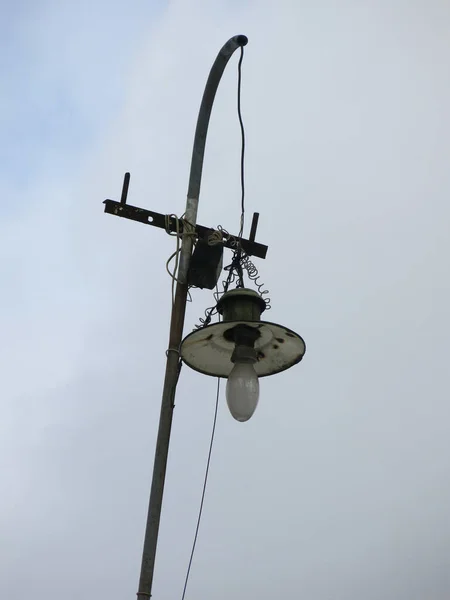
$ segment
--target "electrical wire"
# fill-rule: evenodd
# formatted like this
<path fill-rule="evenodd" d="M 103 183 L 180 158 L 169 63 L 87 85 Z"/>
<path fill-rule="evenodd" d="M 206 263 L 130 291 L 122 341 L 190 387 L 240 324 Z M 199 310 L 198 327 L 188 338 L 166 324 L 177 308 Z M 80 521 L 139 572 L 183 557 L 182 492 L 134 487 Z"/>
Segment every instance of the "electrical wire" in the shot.
<path fill-rule="evenodd" d="M 222 281 L 222 290 L 220 292 L 216 284 L 216 289 L 213 295 L 214 297 L 215 304 L 207 308 L 204 312 L 205 317 L 199 317 L 199 323 L 201 324 L 196 325 L 194 330 L 203 328 L 209 325 L 212 319 L 217 313 L 217 305 L 220 299 L 228 290 L 231 284 L 236 283 L 236 287 L 244 287 L 242 269 L 241 265 L 239 264 L 242 259 L 238 250 L 235 250 L 233 255 L 232 262 L 223 269 L 229 272 L 226 279 Z"/>
<path fill-rule="evenodd" d="M 217 420 L 220 389 L 220 378 L 217 378 L 217 386 L 216 399 L 212 430 L 207 461 L 200 505 L 194 538 L 189 561 L 184 584 L 182 596 L 182 600 L 184 600 L 189 579 L 192 563 L 197 541 L 203 508 L 209 471 L 210 464 L 215 433 Z"/>
<path fill-rule="evenodd" d="M 179 280 L 177 280 L 177 275 L 179 263 L 180 243 L 180 219 L 174 214 L 166 215 L 166 232 L 170 235 L 175 235 L 177 239 L 176 242 L 176 249 L 174 253 L 170 256 L 166 263 L 166 269 L 167 273 L 171 276 L 172 282 L 172 304 L 175 305 L 175 282 Z M 169 222 L 172 217 L 175 221 L 176 231 L 172 233 L 169 228 Z M 173 272 L 169 270 L 169 265 L 173 258 L 175 258 L 175 264 Z"/>
<path fill-rule="evenodd" d="M 241 262 L 242 269 L 246 271 L 249 279 L 253 282 L 256 287 L 259 294 L 266 304 L 266 310 L 271 309 L 271 300 L 268 295 L 270 290 L 264 289 L 265 284 L 260 281 L 261 277 L 257 268 L 254 264 L 250 259 L 248 255 L 244 253 L 242 257 Z"/>
<path fill-rule="evenodd" d="M 245 131 L 242 117 L 241 106 L 241 94 L 242 72 L 242 63 L 244 55 L 244 47 L 241 45 L 241 52 L 238 64 L 238 75 L 237 98 L 237 108 L 241 134 L 241 146 L 240 169 L 241 177 L 240 175 L 241 183 L 241 218 L 240 223 L 239 238 L 242 238 L 244 228 L 245 206 L 245 172 L 244 168 L 245 148 Z"/>
<path fill-rule="evenodd" d="M 249 280 L 253 282 L 260 296 L 266 304 L 266 310 L 271 309 L 271 300 L 269 296 L 269 290 L 264 289 L 265 284 L 261 282 L 261 277 L 257 268 L 245 252 L 241 252 L 240 258 L 235 249 L 231 264 L 223 269 L 228 272 L 227 278 L 221 281 L 222 289 L 220 292 L 217 286 L 213 295 L 215 304 L 205 309 L 204 316 L 199 318 L 199 324 L 196 325 L 194 330 L 200 329 L 207 326 L 211 323 L 212 319 L 217 313 L 217 305 L 220 299 L 228 290 L 230 286 L 236 283 L 236 287 L 244 287 L 243 282 L 243 272 L 245 271 Z M 226 236 L 232 237 L 222 227 L 218 226 L 218 230 Z M 234 262 L 240 259 L 239 270 Z"/>
<path fill-rule="evenodd" d="M 175 304 L 175 283 L 181 283 L 176 275 L 178 275 L 179 261 L 181 249 L 181 240 L 183 235 L 188 235 L 194 237 L 194 243 L 195 245 L 197 235 L 194 226 L 184 218 L 184 214 L 179 218 L 174 214 L 165 215 L 165 227 L 168 235 L 177 236 L 176 249 L 166 262 L 166 270 L 172 280 L 172 303 Z M 175 232 L 171 231 L 170 226 L 170 221 L 172 218 L 175 222 Z M 175 258 L 174 270 L 172 272 L 169 267 L 170 263 Z M 192 301 L 189 289 L 188 290 L 188 301 Z M 183 229 L 181 230 L 180 223 Z"/>
<path fill-rule="evenodd" d="M 244 56 L 244 47 L 241 45 L 241 51 L 238 63 L 237 104 L 237 109 L 241 135 L 240 174 L 241 196 L 241 211 L 239 235 L 237 239 L 232 236 L 219 225 L 216 232 L 211 235 L 209 242 L 212 245 L 225 237 L 232 241 L 234 248 L 233 257 L 231 263 L 224 269 L 229 272 L 227 278 L 222 282 L 223 290 L 220 292 L 216 291 L 214 295 L 215 301 L 215 305 L 207 308 L 205 311 L 205 317 L 199 317 L 200 324 L 195 326 L 197 330 L 210 324 L 212 318 L 217 312 L 217 302 L 222 295 L 227 292 L 229 287 L 232 283 L 236 282 L 236 287 L 244 287 L 242 260 L 242 250 L 240 242 L 243 234 L 245 214 L 245 130 L 242 116 L 241 103 L 242 71 L 242 64 Z"/>
<path fill-rule="evenodd" d="M 240 240 L 243 235 L 245 212 L 245 174 L 244 169 L 245 147 L 245 133 L 241 110 L 241 93 L 242 71 L 242 63 L 244 55 L 244 47 L 241 45 L 241 52 L 238 64 L 237 108 L 241 134 L 240 180 L 241 182 L 241 214 L 239 235 L 231 264 L 224 269 L 229 271 L 226 279 L 223 283 L 223 292 L 219 292 L 216 285 L 215 295 L 216 305 L 205 312 L 205 319 L 200 319 L 201 327 L 208 325 L 216 309 L 219 297 L 228 290 L 230 284 L 237 279 L 237 287 L 243 287 L 242 250 L 240 244 Z M 215 409 L 210 443 L 205 474 L 201 500 L 195 533 L 184 585 L 182 596 L 182 600 L 184 600 L 197 541 L 204 501 L 208 477 L 217 419 L 220 388 L 220 378 L 217 379 L 217 389 Z M 220 235 L 216 235 L 210 238 L 211 245 L 218 243 L 222 240 L 224 234 L 228 234 L 219 226 L 217 230 Z"/>

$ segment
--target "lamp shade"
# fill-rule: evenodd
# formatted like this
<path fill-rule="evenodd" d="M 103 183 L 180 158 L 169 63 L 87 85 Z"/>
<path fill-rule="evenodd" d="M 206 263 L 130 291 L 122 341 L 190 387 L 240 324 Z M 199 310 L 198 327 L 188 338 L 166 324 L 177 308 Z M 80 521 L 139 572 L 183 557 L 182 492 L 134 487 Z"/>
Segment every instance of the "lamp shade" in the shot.
<path fill-rule="evenodd" d="M 226 378 L 228 377 L 234 365 L 231 359 L 236 345 L 233 333 L 240 326 L 252 328 L 255 336 L 254 347 L 256 354 L 256 361 L 253 366 L 259 378 L 283 371 L 300 362 L 305 352 L 305 343 L 299 335 L 284 326 L 269 322 L 261 321 L 240 321 L 225 321 L 207 326 L 190 333 L 182 342 L 180 352 L 183 362 L 193 369 L 207 375 Z"/>

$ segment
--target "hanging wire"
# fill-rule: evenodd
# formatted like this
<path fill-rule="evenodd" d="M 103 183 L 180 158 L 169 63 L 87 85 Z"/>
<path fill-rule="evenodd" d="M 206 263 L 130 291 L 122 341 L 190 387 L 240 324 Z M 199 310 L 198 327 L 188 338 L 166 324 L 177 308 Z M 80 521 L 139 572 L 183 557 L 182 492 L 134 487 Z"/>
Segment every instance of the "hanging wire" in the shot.
<path fill-rule="evenodd" d="M 242 63 L 244 55 L 244 47 L 241 45 L 241 53 L 238 65 L 238 75 L 237 98 L 237 110 L 241 133 L 241 155 L 240 162 L 241 184 L 241 218 L 240 223 L 239 238 L 242 238 L 244 228 L 245 206 L 245 173 L 244 168 L 245 164 L 244 160 L 245 156 L 245 131 L 242 117 L 241 106 L 241 94 L 242 72 Z"/>
<path fill-rule="evenodd" d="M 236 288 L 244 288 L 243 269 L 247 267 L 245 261 L 249 259 L 243 253 L 240 241 L 243 235 L 245 215 L 245 130 L 242 116 L 241 103 L 242 71 L 242 65 L 244 54 L 244 47 L 241 47 L 241 52 L 238 65 L 237 106 L 238 117 L 241 134 L 240 174 L 241 196 L 241 210 L 239 234 L 237 239 L 232 236 L 220 226 L 217 227 L 217 231 L 210 236 L 209 244 L 213 244 L 222 241 L 224 236 L 229 240 L 234 248 L 233 257 L 231 263 L 225 269 L 228 273 L 227 277 L 222 283 L 222 290 L 214 293 L 215 304 L 205 310 L 205 316 L 199 318 L 200 325 L 196 325 L 196 330 L 209 325 L 214 315 L 217 314 L 217 304 L 221 296 L 228 291 L 230 285 L 236 283 Z"/>
<path fill-rule="evenodd" d="M 203 508 L 209 471 L 213 445 L 215 434 L 217 419 L 220 390 L 220 378 L 217 378 L 217 386 L 216 399 L 212 430 L 207 461 L 200 505 L 194 538 L 189 561 L 184 584 L 182 596 L 182 600 L 184 600 L 189 579 L 192 563 L 197 541 Z"/>
<path fill-rule="evenodd" d="M 233 257 L 231 263 L 225 269 L 228 273 L 227 277 L 222 283 L 223 291 L 219 292 L 217 285 L 214 295 L 216 304 L 205 311 L 205 319 L 200 319 L 201 327 L 208 325 L 212 318 L 213 314 L 217 314 L 217 303 L 221 295 L 226 292 L 232 283 L 237 282 L 237 287 L 243 287 L 243 282 L 242 251 L 240 243 L 243 234 L 245 210 L 245 191 L 244 168 L 245 144 L 245 134 L 241 111 L 241 94 L 242 64 L 244 53 L 244 47 L 241 45 L 241 53 L 238 65 L 238 96 L 237 107 L 242 139 L 241 150 L 241 214 L 239 235 L 237 240 L 232 240 L 234 247 Z M 220 388 L 220 379 L 218 377 L 215 409 L 210 443 L 200 505 L 195 534 L 185 580 L 182 596 L 182 600 L 184 600 L 187 588 L 201 520 L 208 477 L 217 419 Z M 219 226 L 216 231 L 208 238 L 208 244 L 213 245 L 222 242 L 225 234 L 229 239 L 231 236 Z"/>

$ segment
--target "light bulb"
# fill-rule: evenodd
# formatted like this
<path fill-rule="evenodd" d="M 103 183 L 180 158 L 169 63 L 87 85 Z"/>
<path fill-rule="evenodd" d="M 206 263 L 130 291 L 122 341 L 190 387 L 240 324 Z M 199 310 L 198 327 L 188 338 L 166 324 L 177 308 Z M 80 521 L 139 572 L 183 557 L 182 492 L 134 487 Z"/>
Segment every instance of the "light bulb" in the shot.
<path fill-rule="evenodd" d="M 252 362 L 244 361 L 240 362 L 236 362 L 229 375 L 226 387 L 226 398 L 229 409 L 233 417 L 240 422 L 244 422 L 251 418 L 257 406 L 259 397 L 259 381 Z"/>

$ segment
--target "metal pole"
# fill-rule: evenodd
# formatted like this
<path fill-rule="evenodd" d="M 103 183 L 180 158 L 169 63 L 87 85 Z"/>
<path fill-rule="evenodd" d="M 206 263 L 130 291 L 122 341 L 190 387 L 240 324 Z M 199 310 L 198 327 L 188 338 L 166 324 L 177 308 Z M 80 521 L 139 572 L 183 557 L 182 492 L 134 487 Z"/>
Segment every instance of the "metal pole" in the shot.
<path fill-rule="evenodd" d="M 138 600 L 148 600 L 151 596 L 157 543 L 172 422 L 175 394 L 180 368 L 179 350 L 182 339 L 188 289 L 187 276 L 193 245 L 192 236 L 184 232 L 180 253 L 180 263 L 174 303 L 173 303 L 170 327 L 169 343 L 156 447 L 149 505 L 143 548 L 139 587 L 137 594 Z M 216 92 L 225 67 L 234 51 L 238 48 L 247 44 L 248 40 L 245 36 L 239 35 L 230 39 L 221 49 L 211 69 L 204 92 L 197 121 L 192 157 L 185 215 L 185 220 L 195 226 L 196 223 L 205 145 L 210 116 Z"/>

